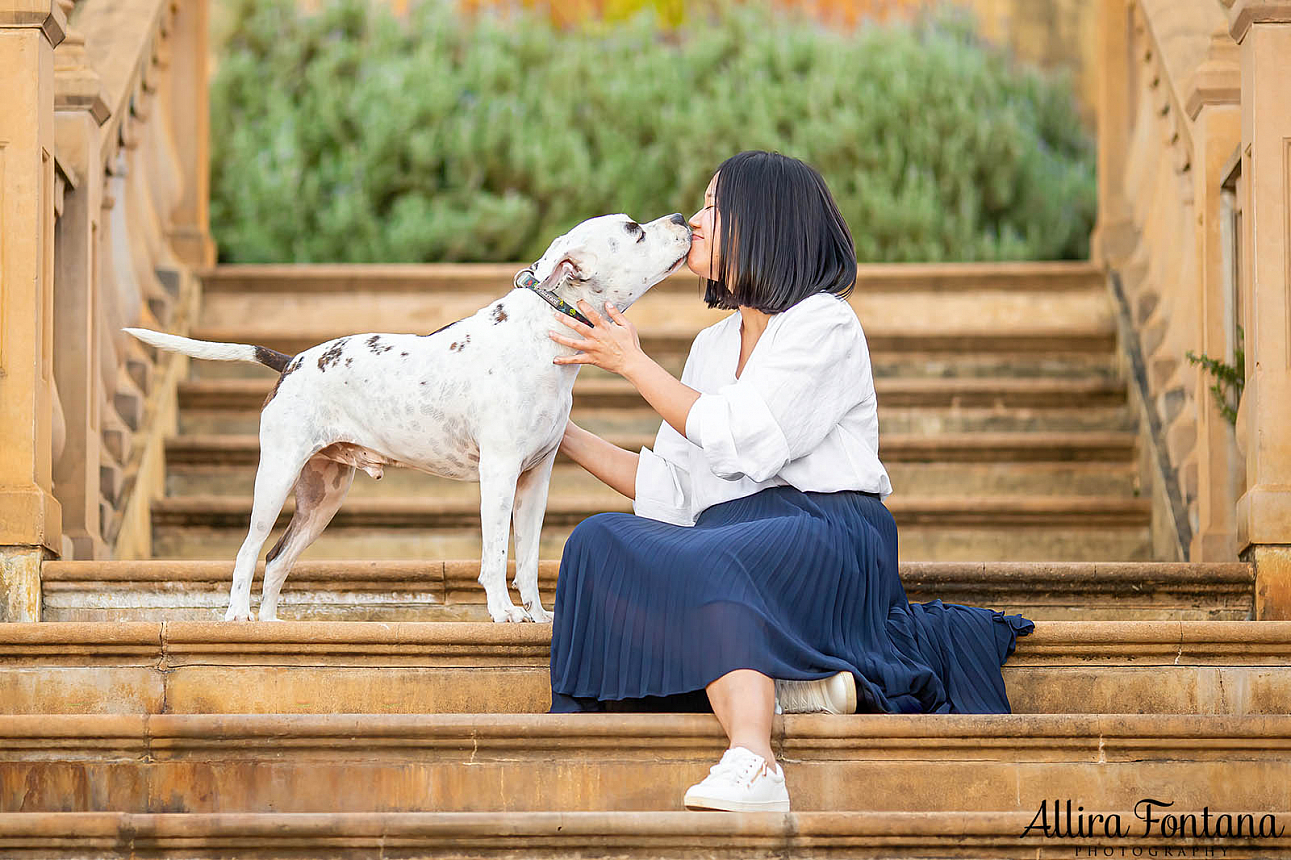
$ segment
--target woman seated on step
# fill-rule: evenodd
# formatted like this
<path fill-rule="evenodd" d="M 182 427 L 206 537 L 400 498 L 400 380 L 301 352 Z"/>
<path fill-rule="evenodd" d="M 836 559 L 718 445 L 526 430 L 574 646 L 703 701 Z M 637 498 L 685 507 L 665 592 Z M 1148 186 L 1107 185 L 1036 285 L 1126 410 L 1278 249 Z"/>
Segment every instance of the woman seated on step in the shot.
<path fill-rule="evenodd" d="M 697 334 L 679 381 L 642 351 L 634 326 L 615 309 L 579 305 L 595 328 L 556 314 L 567 327 L 551 337 L 582 352 L 556 362 L 595 365 L 625 377 L 663 419 L 653 449 L 629 452 L 569 422 L 560 449 L 599 479 L 634 500 L 634 513 L 601 513 L 579 523 L 563 548 L 555 602 L 551 649 L 552 711 L 696 709 L 701 689 L 731 743 L 718 764 L 683 797 L 687 808 L 788 811 L 787 785 L 769 743 L 774 712 L 1009 713 L 1000 667 L 1031 620 L 983 608 L 908 601 L 898 577 L 897 526 L 882 501 L 892 489 L 878 454 L 878 422 L 870 359 L 862 327 L 846 299 L 857 277 L 853 238 L 821 176 L 805 163 L 776 153 L 740 152 L 720 165 L 691 224 L 694 234 L 687 264 L 704 282 L 707 306 L 738 311 Z"/>

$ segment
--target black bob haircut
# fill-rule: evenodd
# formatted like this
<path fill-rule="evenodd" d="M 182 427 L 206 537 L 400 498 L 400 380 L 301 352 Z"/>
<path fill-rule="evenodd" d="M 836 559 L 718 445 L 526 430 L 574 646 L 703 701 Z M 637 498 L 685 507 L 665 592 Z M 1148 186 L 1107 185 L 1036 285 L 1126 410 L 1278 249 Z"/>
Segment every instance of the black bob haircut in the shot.
<path fill-rule="evenodd" d="M 728 158 L 718 167 L 714 201 L 720 222 L 719 258 L 717 280 L 705 279 L 704 301 L 709 308 L 734 309 L 742 305 L 767 313 L 782 312 L 808 296 L 824 291 L 845 299 L 856 281 L 857 264 L 853 238 L 821 175 L 803 161 L 774 152 L 745 151 Z"/>

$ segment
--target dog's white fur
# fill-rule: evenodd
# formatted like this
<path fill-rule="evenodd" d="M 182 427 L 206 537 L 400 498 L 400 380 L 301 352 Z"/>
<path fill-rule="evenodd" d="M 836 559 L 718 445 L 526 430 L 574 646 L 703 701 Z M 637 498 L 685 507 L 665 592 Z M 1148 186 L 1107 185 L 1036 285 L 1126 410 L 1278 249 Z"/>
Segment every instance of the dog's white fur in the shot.
<path fill-rule="evenodd" d="M 580 365 L 556 365 L 552 358 L 577 352 L 550 339 L 550 330 L 577 336 L 553 317 L 553 308 L 531 290 L 518 288 L 472 315 L 429 335 L 357 334 L 319 344 L 291 358 L 262 410 L 259 435 L 261 451 L 248 534 L 237 555 L 226 620 L 251 620 L 250 593 L 254 565 L 288 495 L 295 488 L 296 511 L 280 543 L 269 552 L 258 619 L 275 620 L 279 592 L 293 562 L 320 534 L 338 510 L 358 467 L 377 479 L 386 465 L 402 466 L 457 480 L 478 480 L 481 486 L 482 553 L 480 578 L 493 621 L 550 621 L 538 591 L 538 549 L 552 466 L 570 413 L 573 387 Z M 589 219 L 554 241 L 532 270 L 545 286 L 571 305 L 584 298 L 604 317 L 606 301 L 623 311 L 683 262 L 690 248 L 690 231 L 681 215 L 667 216 L 641 226 L 622 214 Z M 203 359 L 268 363 L 265 349 L 249 345 L 203 342 L 142 329 L 125 329 L 148 344 Z M 514 607 L 506 588 L 508 521 L 514 524 L 517 559 L 515 582 L 525 609 Z"/>

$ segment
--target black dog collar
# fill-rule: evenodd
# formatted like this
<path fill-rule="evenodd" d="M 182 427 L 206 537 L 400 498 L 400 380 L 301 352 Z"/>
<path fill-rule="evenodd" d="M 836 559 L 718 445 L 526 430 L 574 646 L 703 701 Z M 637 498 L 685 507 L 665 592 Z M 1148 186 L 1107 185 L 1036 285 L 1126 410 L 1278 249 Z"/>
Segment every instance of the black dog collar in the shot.
<path fill-rule="evenodd" d="M 557 311 L 573 317 L 584 324 L 594 328 L 593 323 L 576 309 L 558 297 L 553 293 L 539 286 L 540 282 L 535 276 L 532 269 L 524 269 L 516 274 L 514 282 L 515 287 L 529 289 L 537 294 Z"/>

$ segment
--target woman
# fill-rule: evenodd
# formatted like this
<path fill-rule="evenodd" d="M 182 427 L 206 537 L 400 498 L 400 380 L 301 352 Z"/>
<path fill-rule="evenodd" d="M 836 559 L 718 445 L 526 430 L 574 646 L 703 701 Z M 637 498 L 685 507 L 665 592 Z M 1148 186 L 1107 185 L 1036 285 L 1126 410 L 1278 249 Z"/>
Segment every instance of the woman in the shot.
<path fill-rule="evenodd" d="M 635 329 L 614 307 L 579 306 L 594 328 L 557 314 L 574 332 L 551 332 L 553 340 L 582 352 L 555 362 L 594 364 L 628 379 L 663 419 L 653 450 L 626 451 L 569 422 L 560 450 L 633 501 L 635 512 L 592 515 L 574 529 L 562 553 L 555 603 L 551 655 L 552 712 L 597 710 L 629 704 L 677 705 L 677 696 L 702 689 L 731 743 L 718 765 L 683 797 L 687 808 L 788 811 L 788 793 L 769 741 L 778 698 L 784 712 L 1010 712 L 999 668 L 1031 621 L 982 608 L 908 602 L 897 574 L 897 527 L 882 501 L 892 489 L 879 458 L 876 401 L 865 337 L 846 299 L 856 279 L 852 236 L 818 172 L 796 159 L 757 151 L 740 153 L 720 165 L 695 216 L 688 267 L 706 281 L 706 304 L 738 311 L 696 336 L 679 382 L 642 352 Z"/>

